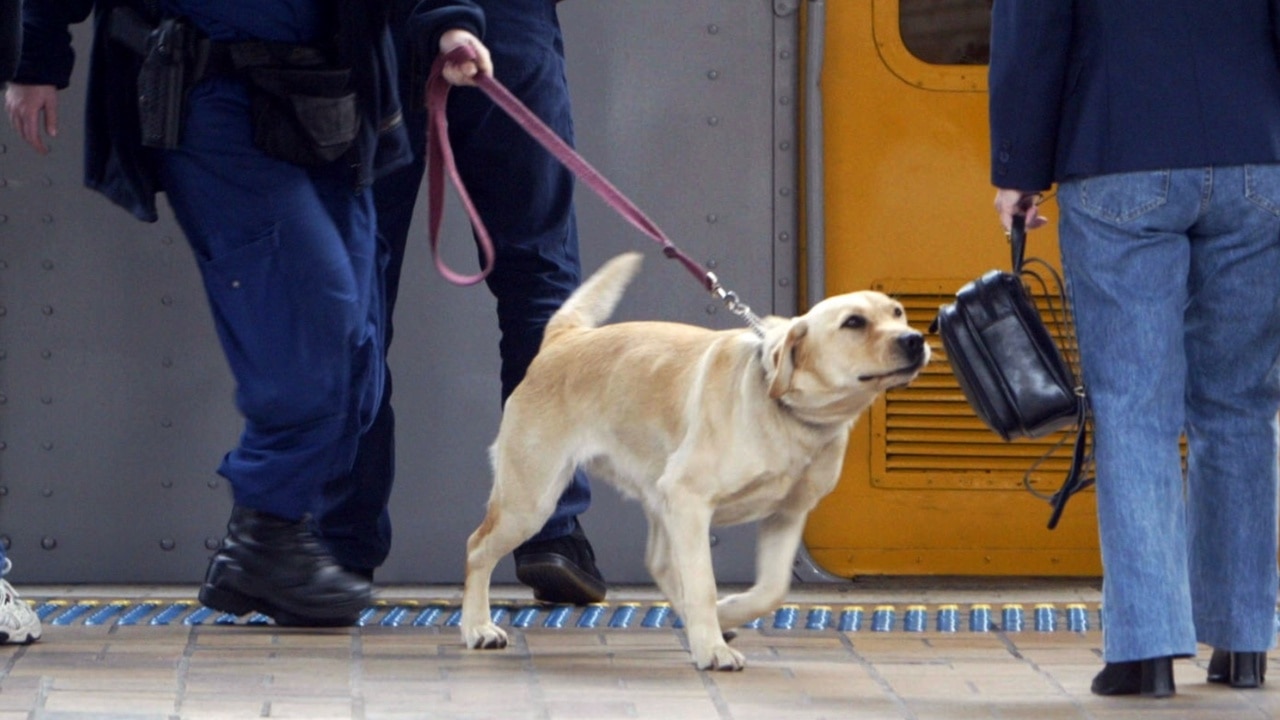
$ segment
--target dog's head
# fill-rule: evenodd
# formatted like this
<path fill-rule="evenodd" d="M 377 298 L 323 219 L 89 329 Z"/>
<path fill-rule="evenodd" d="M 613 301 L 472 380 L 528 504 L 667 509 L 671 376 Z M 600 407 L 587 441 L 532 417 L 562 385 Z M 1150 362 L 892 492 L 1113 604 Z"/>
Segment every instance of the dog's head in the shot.
<path fill-rule="evenodd" d="M 929 360 L 930 350 L 922 334 L 908 325 L 902 304 L 879 292 L 862 291 L 829 298 L 817 304 L 803 316 L 774 324 L 766 331 L 764 358 L 770 397 L 786 405 L 805 419 L 815 422 L 828 422 L 852 419 L 869 405 L 880 392 L 910 383 Z"/>

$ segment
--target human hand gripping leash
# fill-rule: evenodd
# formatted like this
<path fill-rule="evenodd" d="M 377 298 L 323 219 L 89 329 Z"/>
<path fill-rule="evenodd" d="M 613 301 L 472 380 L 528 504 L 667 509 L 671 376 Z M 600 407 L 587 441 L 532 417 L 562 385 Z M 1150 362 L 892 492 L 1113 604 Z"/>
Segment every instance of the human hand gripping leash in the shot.
<path fill-rule="evenodd" d="M 472 285 L 484 279 L 492 269 L 495 247 L 458 174 L 449 142 L 446 103 L 451 84 L 441 74 L 445 63 L 475 60 L 475 50 L 468 46 L 460 46 L 436 58 L 431 70 L 427 91 L 427 104 L 429 119 L 427 134 L 427 164 L 430 246 L 436 267 L 447 280 L 460 285 Z M 715 275 L 675 246 L 656 224 L 492 76 L 483 73 L 475 76 L 476 86 L 561 162 L 581 181 L 631 224 L 662 245 L 664 256 L 678 260 L 711 293 L 724 303 L 729 311 L 740 317 L 759 335 L 764 334 L 760 320 L 734 293 L 723 288 Z M 469 216 L 483 260 L 482 271 L 473 275 L 463 275 L 451 270 L 439 255 L 439 229 L 443 214 L 444 187 L 443 180 L 446 170 Z"/>

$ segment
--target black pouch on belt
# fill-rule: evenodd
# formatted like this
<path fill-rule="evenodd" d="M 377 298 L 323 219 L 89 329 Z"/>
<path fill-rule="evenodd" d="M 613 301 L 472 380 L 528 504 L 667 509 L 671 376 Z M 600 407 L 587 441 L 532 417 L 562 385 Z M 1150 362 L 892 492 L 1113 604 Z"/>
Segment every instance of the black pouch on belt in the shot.
<path fill-rule="evenodd" d="M 310 47 L 258 42 L 233 43 L 228 46 L 232 66 L 248 80 L 255 145 L 268 155 L 305 167 L 319 166 L 337 160 L 347 152 L 357 136 L 359 124 L 355 93 L 351 86 L 351 69 L 333 67 L 320 51 Z"/>

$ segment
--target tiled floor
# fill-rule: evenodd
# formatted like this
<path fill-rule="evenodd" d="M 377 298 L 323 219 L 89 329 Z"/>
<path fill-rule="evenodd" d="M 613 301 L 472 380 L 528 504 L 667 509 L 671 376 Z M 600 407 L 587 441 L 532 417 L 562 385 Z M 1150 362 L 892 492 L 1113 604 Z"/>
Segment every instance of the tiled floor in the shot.
<path fill-rule="evenodd" d="M 924 583 L 800 588 L 792 593 L 793 606 L 740 631 L 734 645 L 746 653 L 749 666 L 739 673 L 696 672 L 685 651 L 683 634 L 670 617 L 653 624 L 663 606 L 650 588 L 612 588 L 610 605 L 592 611 L 535 609 L 520 588 L 495 588 L 494 596 L 511 600 L 502 623 L 519 625 L 505 651 L 464 651 L 456 628 L 448 626 L 459 588 L 396 588 L 385 591 L 361 628 L 326 630 L 281 629 L 254 619 L 227 624 L 189 603 L 193 588 L 19 588 L 46 613 L 44 639 L 32 646 L 0 648 L 0 720 L 23 718 L 141 720 L 173 718 L 434 718 L 606 720 L 616 718 L 739 720 L 993 718 L 1039 720 L 1066 718 L 1280 718 L 1280 683 L 1248 692 L 1204 683 L 1206 656 L 1176 663 L 1177 695 L 1172 699 L 1098 698 L 1088 692 L 1089 681 L 1101 666 L 1096 591 L 1088 586 L 1015 584 L 937 587 Z M 1022 630 L 1005 629 L 1020 617 Z"/>

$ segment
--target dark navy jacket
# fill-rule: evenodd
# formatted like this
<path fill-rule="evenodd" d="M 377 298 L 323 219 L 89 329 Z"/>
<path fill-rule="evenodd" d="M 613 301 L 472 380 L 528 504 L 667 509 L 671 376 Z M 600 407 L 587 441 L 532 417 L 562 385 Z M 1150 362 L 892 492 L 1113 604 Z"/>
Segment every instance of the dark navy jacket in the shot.
<path fill-rule="evenodd" d="M 157 219 L 155 194 L 161 189 L 153 150 L 141 146 L 136 103 L 136 79 L 140 60 L 120 44 L 106 38 L 106 20 L 115 6 L 130 4 L 122 0 L 25 0 L 23 10 L 23 48 L 14 81 L 25 84 L 50 84 L 62 89 L 68 85 L 75 59 L 68 27 L 94 14 L 94 36 L 86 100 L 85 185 L 100 192 L 138 218 L 149 222 Z M 340 0 L 336 3 L 339 53 L 352 67 L 354 84 L 360 97 L 361 127 L 352 186 L 366 188 L 376 176 L 407 162 L 410 158 L 396 86 L 395 58 L 386 26 L 390 0 Z"/>
<path fill-rule="evenodd" d="M 1038 192 L 1063 179 L 1141 170 L 1280 162 L 1280 66 L 1278 62 L 1276 0 L 994 0 L 989 85 L 993 185 L 1004 188 Z"/>

